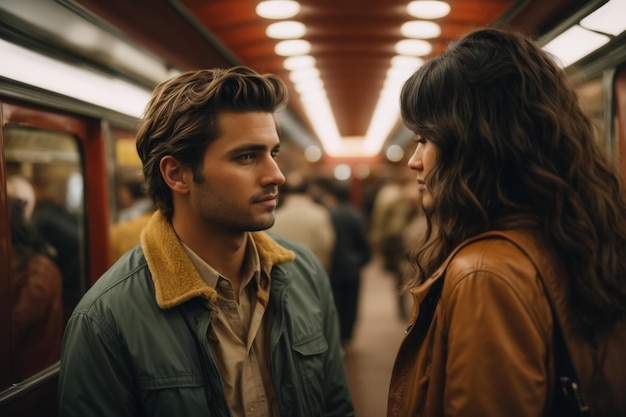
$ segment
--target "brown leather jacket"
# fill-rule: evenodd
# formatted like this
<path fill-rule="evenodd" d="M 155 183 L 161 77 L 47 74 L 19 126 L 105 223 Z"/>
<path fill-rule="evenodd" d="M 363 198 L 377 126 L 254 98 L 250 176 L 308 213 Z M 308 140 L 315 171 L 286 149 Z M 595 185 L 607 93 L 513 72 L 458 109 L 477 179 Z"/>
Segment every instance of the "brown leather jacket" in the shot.
<path fill-rule="evenodd" d="M 388 417 L 438 417 L 442 416 L 521 417 L 550 416 L 555 375 L 553 353 L 553 321 L 546 291 L 551 295 L 571 356 L 593 417 L 626 416 L 626 332 L 626 325 L 617 326 L 612 334 L 591 344 L 582 339 L 574 329 L 573 320 L 567 301 L 563 265 L 543 243 L 540 234 L 508 231 L 482 234 L 461 244 L 431 278 L 411 291 L 415 304 L 412 319 L 413 324 L 428 303 L 437 303 L 430 326 L 424 330 L 418 324 L 408 330 L 399 350 L 391 379 L 388 408 Z M 429 289 L 442 278 L 445 271 L 445 278 L 439 301 L 428 296 Z"/>

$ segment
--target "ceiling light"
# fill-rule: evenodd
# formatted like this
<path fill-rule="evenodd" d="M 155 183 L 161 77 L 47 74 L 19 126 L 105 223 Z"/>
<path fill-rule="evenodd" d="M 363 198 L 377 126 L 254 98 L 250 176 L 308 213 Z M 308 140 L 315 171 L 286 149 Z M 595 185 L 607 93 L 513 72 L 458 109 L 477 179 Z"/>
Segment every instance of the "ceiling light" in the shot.
<path fill-rule="evenodd" d="M 437 19 L 448 15 L 451 9 L 449 4 L 443 1 L 434 1 L 419 0 L 410 2 L 407 6 L 407 11 L 409 15 L 419 18 L 426 19 Z"/>
<path fill-rule="evenodd" d="M 305 94 L 311 91 L 315 91 L 323 89 L 323 81 L 319 78 L 313 78 L 301 80 L 295 83 L 295 88 L 297 92 L 301 94 Z"/>
<path fill-rule="evenodd" d="M 294 83 L 297 83 L 301 81 L 312 79 L 320 79 L 320 71 L 316 68 L 312 67 L 310 68 L 305 68 L 292 71 L 289 76 L 291 81 Z"/>
<path fill-rule="evenodd" d="M 306 91 L 300 95 L 300 100 L 303 104 L 310 103 L 326 103 L 327 106 L 329 103 L 325 89 L 322 89 Z"/>
<path fill-rule="evenodd" d="M 307 41 L 297 39 L 299 40 L 285 40 L 280 42 L 276 44 L 275 49 L 276 54 L 283 56 L 305 55 L 309 53 L 311 49 L 311 44 Z"/>
<path fill-rule="evenodd" d="M 387 77 L 383 83 L 383 86 L 380 93 L 381 96 L 385 96 L 391 94 L 396 94 L 399 98 L 401 89 L 404 84 L 408 79 L 410 75 L 403 77 Z"/>
<path fill-rule="evenodd" d="M 559 64 L 563 67 L 567 67 L 610 41 L 610 37 L 584 29 L 580 26 L 576 25 L 570 28 L 555 38 L 543 47 L 543 49 L 554 56 Z"/>
<path fill-rule="evenodd" d="M 274 19 L 288 19 L 298 14 L 300 10 L 300 5 L 297 1 L 287 0 L 266 0 L 259 3 L 256 8 L 256 13 L 263 18 Z"/>
<path fill-rule="evenodd" d="M 368 156 L 372 156 L 378 154 L 389 135 L 399 119 L 400 114 L 399 101 L 400 91 L 406 79 L 412 75 L 423 63 L 423 59 L 412 56 L 402 55 L 397 55 L 392 58 L 390 68 L 387 72 L 387 76 L 384 83 L 362 146 L 361 153 Z M 423 41 L 417 41 L 421 48 L 429 49 L 431 45 Z M 414 45 L 410 50 L 414 53 Z M 422 45 L 424 42 L 428 48 Z"/>
<path fill-rule="evenodd" d="M 351 177 L 352 173 L 351 171 L 352 171 L 350 166 L 346 164 L 338 164 L 334 169 L 334 176 L 336 180 L 343 181 L 347 180 Z"/>
<path fill-rule="evenodd" d="M 396 124 L 400 116 L 399 95 L 400 86 L 398 84 L 396 89 L 384 89 L 381 94 L 377 103 L 367 131 L 363 145 L 363 152 L 367 155 L 375 155 L 379 153 L 382 146 L 385 142 L 390 133 Z"/>
<path fill-rule="evenodd" d="M 386 157 L 389 161 L 394 162 L 398 162 L 402 160 L 404 156 L 404 150 L 399 145 L 395 144 L 393 144 L 386 149 L 385 154 Z"/>
<path fill-rule="evenodd" d="M 428 21 L 410 21 L 405 23 L 401 27 L 401 32 L 403 36 L 410 38 L 429 39 L 438 37 L 441 33 L 441 27 L 436 23 Z"/>
<path fill-rule="evenodd" d="M 392 83 L 399 83 L 403 84 L 414 72 L 414 70 L 409 68 L 396 67 L 392 67 L 387 70 L 386 80 Z"/>
<path fill-rule="evenodd" d="M 333 114 L 327 99 L 322 95 L 314 95 L 302 101 L 304 109 L 318 138 L 322 144 L 324 149 L 329 156 L 337 156 L 342 154 L 342 143 Z"/>
<path fill-rule="evenodd" d="M 405 39 L 398 42 L 395 46 L 395 52 L 401 55 L 416 56 L 424 56 L 429 54 L 432 50 L 432 45 L 428 42 L 423 40 L 415 39 Z"/>
<path fill-rule="evenodd" d="M 316 62 L 315 58 L 309 55 L 299 55 L 295 56 L 292 56 L 286 59 L 283 64 L 284 68 L 291 71 L 294 70 L 313 67 L 315 66 Z"/>
<path fill-rule="evenodd" d="M 322 151 L 318 146 L 314 145 L 310 145 L 306 147 L 304 154 L 306 160 L 312 163 L 316 162 L 320 160 L 322 156 Z"/>
<path fill-rule="evenodd" d="M 408 68 L 416 70 L 424 64 L 424 60 L 418 57 L 413 56 L 399 55 L 395 55 L 391 60 L 391 66 L 395 68 Z"/>
<path fill-rule="evenodd" d="M 364 145 L 364 137 L 360 135 L 358 136 L 343 136 L 341 146 L 341 156 L 352 158 L 358 157 L 363 158 L 371 158 L 375 156 L 370 154 L 366 152 Z"/>
<path fill-rule="evenodd" d="M 580 25 L 588 29 L 594 30 L 612 35 L 617 36 L 626 30 L 626 19 L 623 18 L 626 16 L 626 2 L 622 0 L 612 0 L 607 3 L 580 21 Z"/>
<path fill-rule="evenodd" d="M 53 59 L 49 57 L 7 42 L 0 38 L 0 54 L 3 58 L 3 65 L 0 65 L 0 76 L 51 91 L 89 103 L 106 108 L 134 117 L 141 117 L 144 109 L 150 98 L 151 91 L 137 86 L 118 78 L 102 73 Z"/>
<path fill-rule="evenodd" d="M 271 38 L 276 39 L 293 39 L 300 38 L 305 35 L 306 31 L 305 25 L 300 22 L 294 21 L 281 21 L 269 25 L 266 30 L 266 35 Z"/>

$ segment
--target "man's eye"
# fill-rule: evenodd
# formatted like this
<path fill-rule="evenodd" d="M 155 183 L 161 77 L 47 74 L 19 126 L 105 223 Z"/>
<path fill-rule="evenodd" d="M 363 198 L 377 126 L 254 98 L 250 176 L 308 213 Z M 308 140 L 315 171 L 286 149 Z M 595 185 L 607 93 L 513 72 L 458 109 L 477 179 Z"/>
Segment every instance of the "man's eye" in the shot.
<path fill-rule="evenodd" d="M 271 152 L 271 156 L 274 158 L 277 158 L 279 155 L 280 154 L 280 150 L 275 150 Z"/>
<path fill-rule="evenodd" d="M 241 161 L 249 161 L 254 159 L 255 158 L 255 154 L 253 153 L 246 153 L 246 154 L 239 155 L 237 159 Z"/>

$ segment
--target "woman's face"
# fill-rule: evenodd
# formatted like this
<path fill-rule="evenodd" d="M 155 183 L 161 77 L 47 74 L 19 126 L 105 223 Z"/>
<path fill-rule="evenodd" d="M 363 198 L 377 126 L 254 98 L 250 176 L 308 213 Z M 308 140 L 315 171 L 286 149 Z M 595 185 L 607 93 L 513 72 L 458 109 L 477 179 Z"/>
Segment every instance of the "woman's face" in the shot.
<path fill-rule="evenodd" d="M 412 170 L 416 172 L 417 187 L 420 199 L 424 208 L 429 208 L 432 204 L 432 195 L 427 188 L 425 180 L 427 175 L 428 175 L 435 164 L 437 153 L 437 149 L 432 142 L 418 135 L 417 138 L 417 145 L 413 153 L 408 162 L 408 167 Z"/>

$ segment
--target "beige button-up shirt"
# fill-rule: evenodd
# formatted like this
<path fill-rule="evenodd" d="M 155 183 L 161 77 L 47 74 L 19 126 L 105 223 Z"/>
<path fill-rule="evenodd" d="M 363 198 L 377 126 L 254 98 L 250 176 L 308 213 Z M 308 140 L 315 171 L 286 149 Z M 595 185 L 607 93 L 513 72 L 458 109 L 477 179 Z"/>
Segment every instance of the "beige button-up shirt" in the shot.
<path fill-rule="evenodd" d="M 247 245 L 242 274 L 245 278 L 241 284 L 238 303 L 232 282 L 226 277 L 222 276 L 183 243 L 184 248 L 204 281 L 217 291 L 218 297 L 214 307 L 212 324 L 208 342 L 215 353 L 227 401 L 233 417 L 279 417 L 269 363 L 269 332 L 268 319 L 263 320 L 266 310 L 270 284 L 270 277 L 261 272 L 259 257 L 253 238 L 249 237 Z"/>

